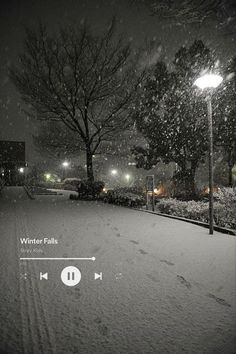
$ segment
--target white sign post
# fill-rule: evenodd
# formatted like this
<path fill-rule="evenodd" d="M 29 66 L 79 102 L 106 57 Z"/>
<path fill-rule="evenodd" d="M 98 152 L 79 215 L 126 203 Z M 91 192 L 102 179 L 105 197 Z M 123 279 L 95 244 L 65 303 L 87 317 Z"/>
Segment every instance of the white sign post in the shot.
<path fill-rule="evenodd" d="M 155 206 L 154 199 L 154 175 L 149 175 L 147 176 L 146 177 L 146 209 L 149 210 L 150 199 L 151 199 L 152 209 L 153 212 L 155 208 L 153 207 Z"/>

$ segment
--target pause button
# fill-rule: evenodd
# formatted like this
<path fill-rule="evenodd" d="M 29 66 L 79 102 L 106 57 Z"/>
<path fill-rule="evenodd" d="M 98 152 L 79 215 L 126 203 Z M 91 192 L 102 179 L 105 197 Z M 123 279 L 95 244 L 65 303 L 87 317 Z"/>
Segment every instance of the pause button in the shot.
<path fill-rule="evenodd" d="M 68 266 L 63 269 L 61 273 L 61 279 L 63 283 L 67 286 L 74 286 L 78 284 L 80 282 L 81 278 L 81 273 L 79 269 L 73 266 Z"/>

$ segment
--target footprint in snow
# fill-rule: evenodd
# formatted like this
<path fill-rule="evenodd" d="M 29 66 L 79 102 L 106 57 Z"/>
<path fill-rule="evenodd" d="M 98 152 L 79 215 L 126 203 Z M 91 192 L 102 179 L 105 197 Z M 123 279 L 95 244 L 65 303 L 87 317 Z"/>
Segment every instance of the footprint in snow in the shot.
<path fill-rule="evenodd" d="M 137 245 L 139 244 L 139 242 L 134 240 L 129 240 L 129 242 L 130 242 Z"/>
<path fill-rule="evenodd" d="M 146 274 L 148 278 L 154 282 L 159 282 L 159 281 L 154 275 L 150 274 Z"/>
<path fill-rule="evenodd" d="M 163 259 L 164 260 L 160 260 L 160 262 L 165 263 L 168 265 L 172 266 L 176 265 L 175 264 L 167 260 Z"/>
<path fill-rule="evenodd" d="M 145 255 L 149 253 L 143 250 L 144 249 L 139 249 L 139 252 L 143 255 Z"/>
<path fill-rule="evenodd" d="M 101 319 L 98 317 L 97 317 L 94 322 L 98 324 L 98 330 L 103 336 L 107 336 L 109 331 L 107 326 L 103 324 Z"/>
<path fill-rule="evenodd" d="M 191 283 L 186 280 L 183 276 L 177 275 L 177 279 L 184 285 L 189 289 L 191 288 Z"/>
<path fill-rule="evenodd" d="M 95 246 L 92 251 L 92 253 L 96 253 L 102 248 L 99 246 Z"/>
<path fill-rule="evenodd" d="M 104 336 L 107 336 L 108 334 L 108 327 L 107 326 L 102 324 L 102 325 L 99 326 L 98 329 L 100 333 Z"/>
<path fill-rule="evenodd" d="M 207 296 L 214 299 L 215 301 L 224 306 L 231 307 L 231 305 L 224 300 L 224 299 L 216 297 L 214 294 L 209 293 L 205 296 Z"/>
<path fill-rule="evenodd" d="M 219 292 L 224 288 L 223 286 L 219 286 L 217 289 L 218 293 Z"/>
<path fill-rule="evenodd" d="M 73 289 L 68 289 L 68 293 L 73 299 L 77 299 L 81 297 L 81 293 L 80 288 L 76 287 Z"/>

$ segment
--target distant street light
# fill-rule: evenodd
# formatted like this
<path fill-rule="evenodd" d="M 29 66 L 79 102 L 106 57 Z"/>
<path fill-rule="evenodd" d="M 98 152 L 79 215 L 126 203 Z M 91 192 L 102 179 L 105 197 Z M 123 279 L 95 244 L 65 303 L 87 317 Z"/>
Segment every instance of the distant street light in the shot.
<path fill-rule="evenodd" d="M 126 174 L 125 177 L 126 180 L 129 181 L 131 177 L 130 174 Z"/>
<path fill-rule="evenodd" d="M 62 164 L 63 167 L 65 168 L 69 167 L 69 162 L 68 161 L 64 161 Z"/>
<path fill-rule="evenodd" d="M 114 176 L 115 176 L 119 173 L 118 172 L 116 169 L 112 169 L 114 170 L 111 170 L 111 174 Z"/>
<path fill-rule="evenodd" d="M 22 174 L 24 173 L 24 169 L 25 168 L 21 167 L 17 170 Z"/>
<path fill-rule="evenodd" d="M 47 173 L 46 172 L 45 177 L 47 181 L 51 178 L 51 174 L 50 173 Z"/>
<path fill-rule="evenodd" d="M 214 229 L 213 226 L 213 139 L 212 116 L 212 101 L 211 97 L 213 92 L 213 88 L 214 88 L 218 87 L 223 80 L 224 79 L 220 76 L 215 74 L 207 74 L 198 78 L 193 84 L 197 86 L 201 89 L 209 89 L 207 92 L 206 98 L 208 114 L 208 119 L 209 141 L 209 234 L 213 234 Z"/>

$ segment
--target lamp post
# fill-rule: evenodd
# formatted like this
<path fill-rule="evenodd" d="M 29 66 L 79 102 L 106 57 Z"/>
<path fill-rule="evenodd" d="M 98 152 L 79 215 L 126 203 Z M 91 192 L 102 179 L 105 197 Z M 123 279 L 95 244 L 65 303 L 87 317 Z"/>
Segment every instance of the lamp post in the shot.
<path fill-rule="evenodd" d="M 209 144 L 209 234 L 213 234 L 214 229 L 213 222 L 214 213 L 213 200 L 213 137 L 212 114 L 212 93 L 214 88 L 218 87 L 223 80 L 221 76 L 214 74 L 207 74 L 198 78 L 193 84 L 199 87 L 201 90 L 208 89 L 206 96 L 207 107 L 208 115 L 208 122 Z"/>
<path fill-rule="evenodd" d="M 126 181 L 129 182 L 131 178 L 131 175 L 130 174 L 126 174 L 125 177 Z"/>
<path fill-rule="evenodd" d="M 130 187 L 132 183 L 131 175 L 128 173 L 126 175 L 125 173 L 125 177 L 124 175 L 127 185 Z"/>
<path fill-rule="evenodd" d="M 117 187 L 119 184 L 119 176 L 120 174 L 118 170 L 114 168 L 115 169 L 111 169 L 110 173 L 112 177 L 110 181 L 111 181 L 111 184 L 112 188 Z"/>

